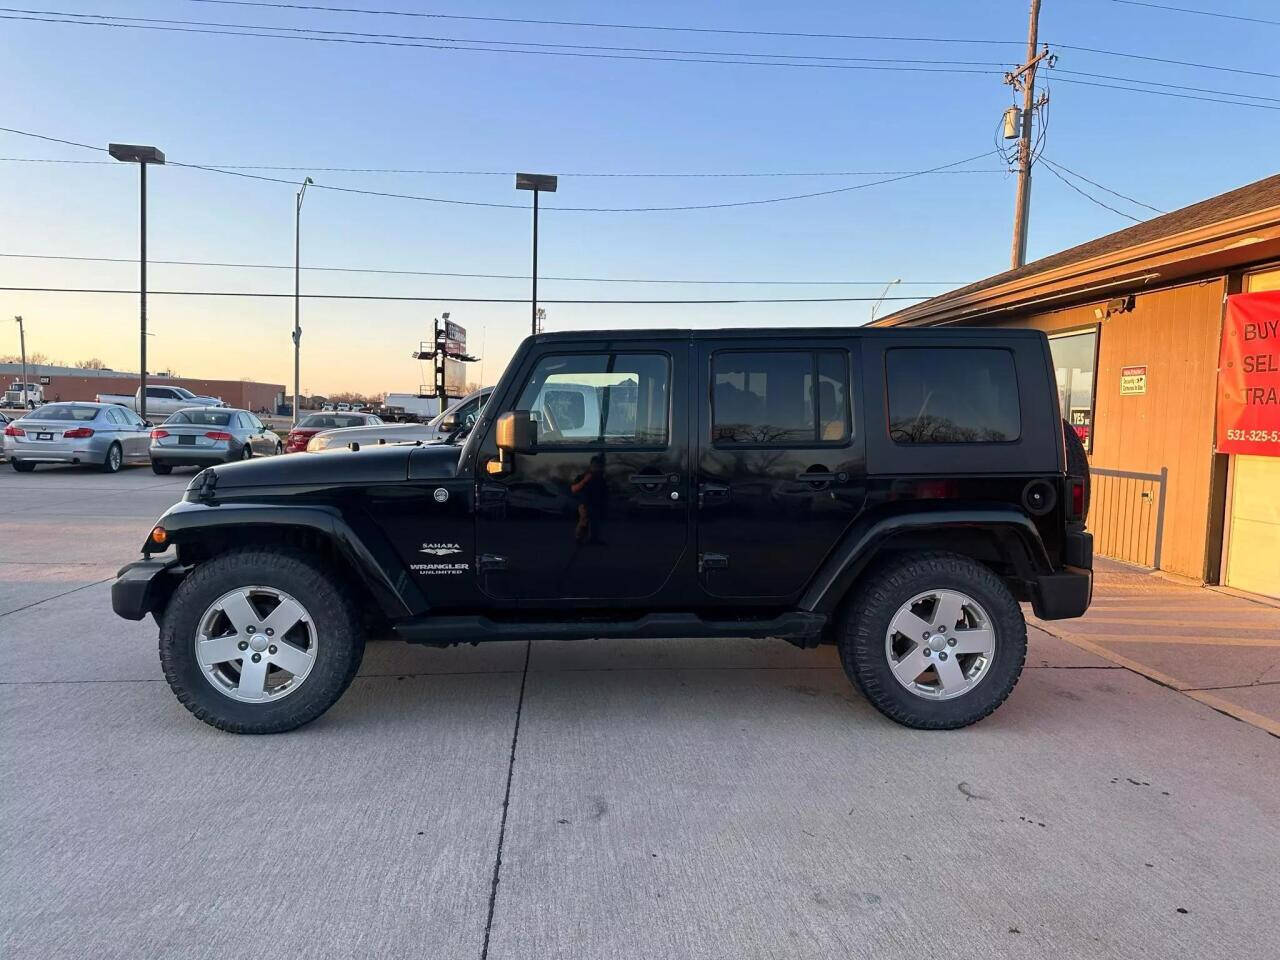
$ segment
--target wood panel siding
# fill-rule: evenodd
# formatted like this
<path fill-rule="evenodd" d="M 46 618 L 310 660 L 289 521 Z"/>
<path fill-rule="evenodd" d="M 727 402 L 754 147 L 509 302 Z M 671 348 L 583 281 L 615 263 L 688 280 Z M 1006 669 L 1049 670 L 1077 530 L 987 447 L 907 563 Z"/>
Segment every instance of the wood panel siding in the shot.
<path fill-rule="evenodd" d="M 1094 444 L 1091 461 L 1097 467 L 1156 474 L 1168 467 L 1161 569 L 1201 580 L 1205 571 L 1213 452 L 1217 362 L 1225 280 L 1224 276 L 1190 284 L 1136 295 L 1134 309 L 1097 320 L 1094 310 L 1107 301 L 1062 310 L 1021 316 L 1008 321 L 1011 325 L 1028 326 L 1051 333 L 1086 328 L 1101 322 L 1095 389 Z M 1107 518 L 1090 516 L 1090 527 L 1105 519 L 1095 531 L 1098 552 L 1103 555 L 1132 554 L 1134 531 L 1149 526 L 1139 511 L 1155 511 L 1157 504 L 1136 497 L 1117 506 Z M 1139 365 L 1147 366 L 1146 394 L 1133 396 L 1120 395 L 1121 368 Z M 1141 548 L 1149 564 L 1152 543 Z"/>

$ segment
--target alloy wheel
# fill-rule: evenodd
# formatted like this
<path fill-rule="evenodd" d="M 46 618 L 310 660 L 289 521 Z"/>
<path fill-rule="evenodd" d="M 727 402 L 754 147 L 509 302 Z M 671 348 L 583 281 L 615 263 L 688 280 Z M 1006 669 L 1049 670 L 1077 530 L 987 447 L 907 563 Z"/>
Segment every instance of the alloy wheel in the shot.
<path fill-rule="evenodd" d="M 234 700 L 255 703 L 279 700 L 298 689 L 313 669 L 318 648 L 318 640 L 313 620 L 306 609 L 290 595 L 274 587 L 255 585 L 238 588 L 223 595 L 208 607 L 200 619 L 195 639 L 196 659 L 205 678 L 215 689 Z"/>
<path fill-rule="evenodd" d="M 955 590 L 937 589 L 918 594 L 901 605 L 891 620 L 886 634 L 885 650 L 893 676 L 907 690 L 925 699 L 947 700 L 967 694 L 984 679 L 994 658 L 996 637 L 990 617 L 980 604 L 970 596 Z"/>

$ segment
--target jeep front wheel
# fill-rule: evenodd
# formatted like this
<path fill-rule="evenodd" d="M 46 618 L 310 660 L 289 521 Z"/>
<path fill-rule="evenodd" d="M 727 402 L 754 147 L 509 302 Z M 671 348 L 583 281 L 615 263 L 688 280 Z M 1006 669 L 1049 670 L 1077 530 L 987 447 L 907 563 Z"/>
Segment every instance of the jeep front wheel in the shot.
<path fill-rule="evenodd" d="M 282 550 L 250 549 L 224 554 L 199 565 L 178 588 L 164 614 L 158 646 L 165 677 L 180 701 L 197 717 L 215 727 L 235 733 L 277 733 L 297 728 L 321 715 L 341 696 L 355 675 L 363 655 L 364 642 L 356 610 L 341 586 L 300 554 Z"/>
<path fill-rule="evenodd" d="M 1001 580 L 988 568 L 964 556 L 942 553 L 901 560 L 881 569 L 860 585 L 846 613 L 838 643 L 844 670 L 878 710 L 899 723 L 921 729 L 949 729 L 967 726 L 989 715 L 1009 696 L 1021 672 L 1026 655 L 1026 631 L 1021 609 Z"/>

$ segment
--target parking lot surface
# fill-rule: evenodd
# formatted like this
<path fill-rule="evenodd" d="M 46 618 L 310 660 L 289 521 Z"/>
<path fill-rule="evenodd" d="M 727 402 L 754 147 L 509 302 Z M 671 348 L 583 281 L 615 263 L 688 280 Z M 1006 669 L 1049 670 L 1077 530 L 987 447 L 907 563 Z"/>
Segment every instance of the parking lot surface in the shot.
<path fill-rule="evenodd" d="M 444 650 L 371 643 L 355 684 L 331 712 L 295 734 L 236 738 L 196 722 L 167 690 L 157 661 L 155 624 L 122 622 L 110 612 L 109 579 L 191 478 L 129 467 L 113 477 L 65 467 L 19 475 L 0 467 L 0 843 L 0 955 L 9 958 L 445 957 L 449 958 L 1203 957 L 1260 958 L 1280 955 L 1273 905 L 1280 840 L 1280 739 L 1035 628 L 1025 675 L 1007 704 L 978 726 L 945 734 L 910 731 L 881 718 L 847 682 L 830 647 L 812 652 L 756 641 L 513 642 Z"/>

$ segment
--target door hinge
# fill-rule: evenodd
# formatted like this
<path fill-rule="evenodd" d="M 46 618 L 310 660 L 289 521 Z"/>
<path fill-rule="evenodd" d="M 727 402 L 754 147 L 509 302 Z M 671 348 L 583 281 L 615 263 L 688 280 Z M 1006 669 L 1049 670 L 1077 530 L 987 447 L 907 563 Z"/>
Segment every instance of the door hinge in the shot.
<path fill-rule="evenodd" d="M 704 553 L 699 555 L 698 565 L 699 573 L 704 573 L 709 570 L 720 569 L 727 569 L 729 565 L 729 560 L 726 555 L 715 553 Z"/>
<path fill-rule="evenodd" d="M 507 558 L 499 556 L 486 554 L 482 554 L 477 558 L 476 567 L 478 573 L 482 573 L 505 570 L 508 564 Z"/>

